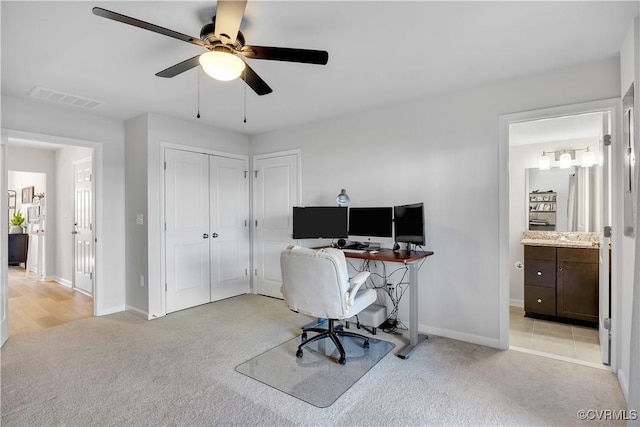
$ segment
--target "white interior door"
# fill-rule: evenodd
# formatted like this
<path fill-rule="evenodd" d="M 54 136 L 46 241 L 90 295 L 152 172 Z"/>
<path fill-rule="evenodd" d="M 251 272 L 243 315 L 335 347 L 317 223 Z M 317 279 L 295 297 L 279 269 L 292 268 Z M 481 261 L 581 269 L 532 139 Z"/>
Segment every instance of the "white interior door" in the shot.
<path fill-rule="evenodd" d="M 166 149 L 165 154 L 166 167 L 165 174 L 166 267 L 166 313 L 210 302 L 209 223 L 209 161 L 207 156 L 202 154 L 171 149 Z"/>
<path fill-rule="evenodd" d="M 611 355 L 610 312 L 610 294 L 611 290 L 610 271 L 610 249 L 611 241 L 610 234 L 601 230 L 600 263 L 599 292 L 599 339 L 602 359 L 603 363 L 609 365 Z M 613 217 L 612 188 L 611 141 L 610 137 L 611 133 L 611 114 L 608 112 L 603 113 L 603 125 L 601 143 L 603 150 L 602 189 L 602 209 L 601 213 L 602 223 L 604 227 L 611 226 Z"/>
<path fill-rule="evenodd" d="M 210 226 L 211 292 L 211 302 L 250 292 L 250 280 L 248 271 L 250 267 L 249 229 L 248 224 L 249 217 L 248 200 L 248 165 L 246 160 L 214 156 L 209 156 L 210 220 Z"/>
<path fill-rule="evenodd" d="M 299 196 L 298 153 L 279 156 L 254 158 L 254 175 L 255 185 L 254 190 L 255 244 L 255 263 L 254 274 L 257 293 L 273 297 L 282 298 L 281 283 L 280 254 L 292 241 L 292 207 L 299 204 Z"/>
<path fill-rule="evenodd" d="M 73 250 L 74 268 L 73 287 L 93 296 L 93 268 L 94 262 L 93 239 L 93 225 L 92 208 L 93 204 L 92 195 L 92 160 L 89 158 L 74 163 L 74 228 L 73 232 L 74 238 L 74 246 Z M 42 262 L 39 257 L 37 262 Z"/>

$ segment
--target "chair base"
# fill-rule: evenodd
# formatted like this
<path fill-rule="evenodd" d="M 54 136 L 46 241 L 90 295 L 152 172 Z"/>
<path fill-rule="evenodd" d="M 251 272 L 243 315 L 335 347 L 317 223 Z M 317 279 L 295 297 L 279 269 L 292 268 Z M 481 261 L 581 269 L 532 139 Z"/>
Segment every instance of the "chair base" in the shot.
<path fill-rule="evenodd" d="M 302 338 L 302 342 L 298 347 L 296 354 L 296 357 L 301 358 L 303 355 L 302 347 L 315 341 L 326 338 L 330 338 L 333 342 L 340 353 L 339 363 L 342 365 L 346 364 L 346 353 L 343 346 L 338 337 L 341 336 L 348 336 L 364 339 L 363 348 L 369 348 L 369 338 L 363 335 L 351 332 L 345 331 L 338 324 L 338 327 L 335 326 L 335 319 L 328 319 L 328 328 L 326 329 L 312 327 L 308 328 L 303 328 Z M 307 339 L 307 338 L 307 332 L 316 332 L 319 334 Z"/>

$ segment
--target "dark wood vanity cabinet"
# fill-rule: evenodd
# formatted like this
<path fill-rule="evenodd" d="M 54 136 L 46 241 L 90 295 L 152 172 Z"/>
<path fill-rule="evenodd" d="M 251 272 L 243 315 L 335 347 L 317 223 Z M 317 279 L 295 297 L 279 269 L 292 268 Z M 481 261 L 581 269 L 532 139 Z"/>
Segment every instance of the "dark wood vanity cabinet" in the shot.
<path fill-rule="evenodd" d="M 598 316 L 599 249 L 532 246 L 525 246 L 524 302 L 526 315 L 531 317 L 542 316 L 597 324 Z"/>
<path fill-rule="evenodd" d="M 557 248 L 557 275 L 556 306 L 557 316 L 567 318 L 580 320 L 588 322 L 597 323 L 599 310 L 599 251 L 595 249 L 567 248 Z"/>

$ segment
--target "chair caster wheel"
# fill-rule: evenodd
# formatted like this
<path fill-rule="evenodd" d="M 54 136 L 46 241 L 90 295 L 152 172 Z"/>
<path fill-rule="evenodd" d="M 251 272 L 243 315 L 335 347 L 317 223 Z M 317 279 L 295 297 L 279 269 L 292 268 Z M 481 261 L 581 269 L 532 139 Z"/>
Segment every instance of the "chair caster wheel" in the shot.
<path fill-rule="evenodd" d="M 298 358 L 302 358 L 303 357 L 303 353 L 302 349 L 298 349 L 296 353 L 296 357 Z"/>
<path fill-rule="evenodd" d="M 307 339 L 307 333 L 305 332 L 303 332 L 301 336 L 301 340 L 304 341 Z"/>
<path fill-rule="evenodd" d="M 341 365 L 345 365 L 346 363 L 346 358 L 343 356 L 341 356 L 339 360 L 339 364 Z"/>
<path fill-rule="evenodd" d="M 366 349 L 370 347 L 369 340 L 365 340 L 367 341 L 364 341 L 363 347 Z"/>

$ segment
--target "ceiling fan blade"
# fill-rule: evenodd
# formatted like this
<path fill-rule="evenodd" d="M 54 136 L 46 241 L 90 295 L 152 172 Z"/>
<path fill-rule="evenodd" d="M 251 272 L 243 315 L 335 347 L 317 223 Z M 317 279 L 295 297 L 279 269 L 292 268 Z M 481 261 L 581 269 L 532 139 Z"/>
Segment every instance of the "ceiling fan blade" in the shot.
<path fill-rule="evenodd" d="M 214 35 L 225 44 L 234 44 L 236 40 L 240 27 L 244 13 L 247 1 L 223 0 L 218 0 L 215 21 L 215 28 Z"/>
<path fill-rule="evenodd" d="M 254 90 L 260 96 L 268 94 L 272 92 L 272 90 L 261 77 L 259 77 L 255 71 L 246 63 L 244 72 L 240 76 L 246 83 L 246 84 Z"/>
<path fill-rule="evenodd" d="M 120 22 L 144 29 L 167 36 L 190 43 L 200 46 L 205 46 L 204 42 L 198 38 L 180 33 L 160 26 L 136 19 L 125 15 L 98 7 L 94 7 L 92 10 L 95 15 Z"/>
<path fill-rule="evenodd" d="M 199 60 L 200 55 L 195 56 L 170 67 L 155 74 L 159 77 L 170 78 L 175 77 L 175 76 L 191 69 L 200 65 Z"/>
<path fill-rule="evenodd" d="M 328 61 L 328 51 L 302 49 L 256 46 L 244 46 L 240 52 L 244 56 L 248 58 L 258 59 L 273 60 L 292 62 L 306 63 L 322 65 L 326 65 Z"/>

